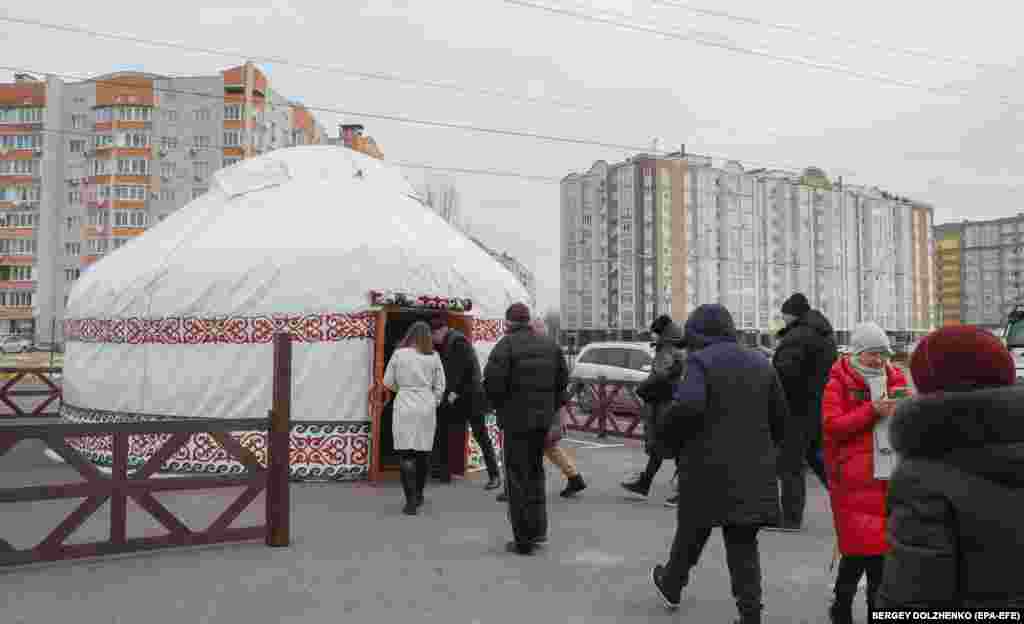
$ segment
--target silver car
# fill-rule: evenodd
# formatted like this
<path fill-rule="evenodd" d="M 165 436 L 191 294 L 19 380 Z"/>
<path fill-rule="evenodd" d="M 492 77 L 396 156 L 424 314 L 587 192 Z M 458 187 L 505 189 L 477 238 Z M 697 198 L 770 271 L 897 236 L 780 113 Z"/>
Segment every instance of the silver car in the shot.
<path fill-rule="evenodd" d="M 577 380 L 595 381 L 603 376 L 610 383 L 621 382 L 640 383 L 647 378 L 652 368 L 654 357 L 654 349 L 647 343 L 625 342 L 598 342 L 591 343 L 584 347 L 576 359 L 572 368 L 572 379 Z M 620 394 L 614 403 L 617 410 L 630 412 L 639 407 L 635 401 Z M 592 392 L 584 392 L 578 386 L 577 393 L 580 407 L 586 411 L 591 410 L 593 398 Z"/>
<path fill-rule="evenodd" d="M 0 351 L 6 354 L 17 353 L 24 353 L 30 351 L 32 348 L 32 342 L 30 339 L 18 336 L 7 336 L 0 343 Z"/>

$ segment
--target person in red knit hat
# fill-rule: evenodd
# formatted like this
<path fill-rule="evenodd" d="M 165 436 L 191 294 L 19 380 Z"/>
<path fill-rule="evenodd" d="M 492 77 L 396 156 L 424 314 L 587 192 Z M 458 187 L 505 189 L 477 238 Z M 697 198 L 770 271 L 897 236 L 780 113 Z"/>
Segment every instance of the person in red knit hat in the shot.
<path fill-rule="evenodd" d="M 950 326 L 929 334 L 918 346 L 911 359 L 911 374 L 922 396 L 899 407 L 889 430 L 893 448 L 902 458 L 891 479 L 888 501 L 888 538 L 892 548 L 885 561 L 883 580 L 877 599 L 878 608 L 926 610 L 1000 610 L 1024 608 L 1024 577 L 1018 571 L 1024 558 L 1024 386 L 1015 384 L 1015 361 L 999 339 L 988 332 L 973 326 Z"/>

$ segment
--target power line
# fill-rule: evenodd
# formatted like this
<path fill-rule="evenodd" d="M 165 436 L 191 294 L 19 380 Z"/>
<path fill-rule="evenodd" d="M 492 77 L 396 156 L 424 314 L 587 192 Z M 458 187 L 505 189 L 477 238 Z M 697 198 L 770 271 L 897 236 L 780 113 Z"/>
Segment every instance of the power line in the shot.
<path fill-rule="evenodd" d="M 973 95 L 970 91 L 945 87 L 936 87 L 925 84 L 857 70 L 844 66 L 820 62 L 808 58 L 784 56 L 738 45 L 705 39 L 693 35 L 663 30 L 637 24 L 612 20 L 590 14 L 557 7 L 549 6 L 523 0 L 503 0 L 505 3 L 538 10 L 558 15 L 572 17 L 586 21 L 698 44 L 732 52 L 852 77 L 927 92 L 935 95 L 969 97 Z M 994 96 L 1004 104 L 1015 104 L 1012 100 L 1006 96 Z M 608 9 L 607 13 L 613 13 L 625 18 L 630 17 Z"/>
<path fill-rule="evenodd" d="M 302 105 L 306 110 L 409 124 L 478 133 L 507 136 L 559 143 L 590 146 L 663 156 L 672 153 L 664 150 L 655 150 L 650 147 L 557 136 L 524 131 L 511 130 L 418 119 L 313 105 Z M 115 79 L 94 79 L 66 73 L 40 71 L 29 68 L 0 65 L 0 69 L 17 72 L 22 72 L 57 76 L 61 78 L 88 81 L 114 86 L 138 87 L 137 83 L 119 82 Z M 776 164 L 706 153 L 690 155 L 729 160 L 743 161 L 748 164 L 771 169 L 802 169 L 798 166 Z M 216 100 L 223 102 L 225 96 L 177 89 L 158 87 L 150 87 L 155 92 L 176 94 Z"/>
<path fill-rule="evenodd" d="M 966 58 L 942 55 L 923 50 L 892 46 L 883 42 L 853 38 L 839 33 L 819 32 L 796 25 L 774 23 L 756 18 L 700 7 L 687 2 L 664 0 L 651 0 L 652 4 L 684 10 L 695 14 L 723 18 L 730 21 L 798 34 L 815 39 L 829 39 L 856 47 L 868 48 L 908 56 L 946 63 L 972 67 L 984 70 L 994 69 L 1009 72 L 1018 73 L 1020 69 L 1007 65 L 977 62 Z"/>
<path fill-rule="evenodd" d="M 285 58 L 261 55 L 251 55 L 236 51 L 214 49 L 129 35 L 97 31 L 77 26 L 45 22 L 32 19 L 8 16 L 0 16 L 0 21 L 10 23 L 37 27 L 43 29 L 86 35 L 98 38 L 222 57 L 239 58 L 259 62 L 284 65 L 306 70 L 343 75 L 362 79 L 407 84 L 415 86 L 446 90 L 473 95 L 504 98 L 524 103 L 553 105 L 559 108 L 571 110 L 593 112 L 594 107 L 575 104 L 552 98 L 524 96 L 496 89 L 472 87 L 462 87 L 455 83 L 416 79 L 378 72 L 366 72 L 346 69 L 341 67 L 321 65 L 289 60 Z"/>

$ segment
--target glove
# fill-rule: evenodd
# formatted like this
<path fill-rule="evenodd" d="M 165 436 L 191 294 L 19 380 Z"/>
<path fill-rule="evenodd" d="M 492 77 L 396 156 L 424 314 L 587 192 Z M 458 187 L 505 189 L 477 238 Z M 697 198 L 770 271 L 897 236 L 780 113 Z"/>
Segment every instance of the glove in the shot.
<path fill-rule="evenodd" d="M 448 394 L 448 402 L 450 405 L 454 403 L 457 399 L 459 395 L 453 392 Z"/>

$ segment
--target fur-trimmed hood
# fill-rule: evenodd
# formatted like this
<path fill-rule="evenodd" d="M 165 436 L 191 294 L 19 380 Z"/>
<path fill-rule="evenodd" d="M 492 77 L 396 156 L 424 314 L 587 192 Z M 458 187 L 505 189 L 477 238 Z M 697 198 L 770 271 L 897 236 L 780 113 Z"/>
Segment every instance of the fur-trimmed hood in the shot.
<path fill-rule="evenodd" d="M 1010 386 L 973 391 L 922 396 L 907 402 L 898 409 L 891 426 L 891 438 L 894 449 L 905 457 L 923 457 L 934 458 L 990 480 L 1016 487 L 1024 487 L 1024 386 Z"/>

